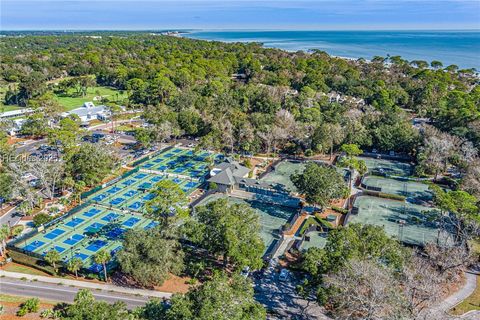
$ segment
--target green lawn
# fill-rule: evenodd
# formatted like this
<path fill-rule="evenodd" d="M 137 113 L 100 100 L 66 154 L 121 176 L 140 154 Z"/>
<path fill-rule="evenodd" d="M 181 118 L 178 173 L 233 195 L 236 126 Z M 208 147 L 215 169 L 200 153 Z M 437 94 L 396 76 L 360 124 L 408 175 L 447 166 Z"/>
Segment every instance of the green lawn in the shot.
<path fill-rule="evenodd" d="M 65 109 L 67 111 L 80 107 L 86 102 L 92 102 L 96 105 L 100 105 L 102 103 L 93 99 L 97 96 L 101 96 L 111 101 L 115 101 L 119 103 L 124 99 L 127 98 L 126 92 L 121 93 L 120 91 L 107 87 L 96 86 L 98 87 L 88 88 L 86 96 L 74 96 L 75 92 L 73 89 L 69 91 L 68 95 L 55 95 L 58 101 Z"/>
<path fill-rule="evenodd" d="M 475 291 L 466 299 L 456 306 L 450 310 L 450 314 L 455 315 L 462 315 L 469 311 L 476 310 L 480 310 L 480 276 L 477 276 L 477 285 Z"/>
<path fill-rule="evenodd" d="M 31 267 L 25 266 L 15 263 L 9 263 L 3 267 L 3 270 L 11 272 L 15 272 L 33 275 L 48 276 L 48 274 L 46 273 Z"/>

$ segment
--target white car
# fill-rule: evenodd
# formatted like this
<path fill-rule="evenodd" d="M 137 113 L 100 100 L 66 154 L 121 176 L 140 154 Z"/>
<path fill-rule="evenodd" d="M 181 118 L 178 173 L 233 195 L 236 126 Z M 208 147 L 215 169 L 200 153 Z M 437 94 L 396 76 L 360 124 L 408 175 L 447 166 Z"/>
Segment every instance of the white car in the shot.
<path fill-rule="evenodd" d="M 289 271 L 286 269 L 281 269 L 279 276 L 278 280 L 279 279 L 281 281 L 287 281 L 289 277 Z"/>
<path fill-rule="evenodd" d="M 241 272 L 240 274 L 244 277 L 247 278 L 249 275 L 250 271 L 250 267 L 248 266 L 246 266 Z"/>

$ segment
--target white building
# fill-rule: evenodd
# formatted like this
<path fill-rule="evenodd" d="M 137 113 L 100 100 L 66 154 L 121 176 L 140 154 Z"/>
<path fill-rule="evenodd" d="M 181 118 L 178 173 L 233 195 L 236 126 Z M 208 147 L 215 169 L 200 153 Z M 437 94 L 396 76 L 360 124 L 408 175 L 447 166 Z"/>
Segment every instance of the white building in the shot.
<path fill-rule="evenodd" d="M 92 102 L 85 102 L 83 106 L 69 111 L 62 114 L 63 117 L 67 117 L 71 115 L 77 115 L 82 122 L 86 122 L 98 119 L 99 120 L 107 120 L 110 116 L 110 112 L 107 107 L 103 105 L 99 106 L 95 106 Z"/>

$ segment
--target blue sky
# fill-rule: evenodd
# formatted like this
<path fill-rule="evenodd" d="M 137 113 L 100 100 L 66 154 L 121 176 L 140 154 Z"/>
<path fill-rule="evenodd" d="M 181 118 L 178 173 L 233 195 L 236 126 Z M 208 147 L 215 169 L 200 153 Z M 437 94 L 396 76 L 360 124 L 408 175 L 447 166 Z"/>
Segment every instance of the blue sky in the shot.
<path fill-rule="evenodd" d="M 80 29 L 205 29 L 290 29 L 317 30 L 394 29 L 480 29 L 480 0 L 467 1 L 459 0 L 298 0 L 287 1 L 253 0 L 232 1 L 228 0 L 146 0 L 45 0 L 0 0 L 0 30 L 50 29 L 67 30 Z"/>

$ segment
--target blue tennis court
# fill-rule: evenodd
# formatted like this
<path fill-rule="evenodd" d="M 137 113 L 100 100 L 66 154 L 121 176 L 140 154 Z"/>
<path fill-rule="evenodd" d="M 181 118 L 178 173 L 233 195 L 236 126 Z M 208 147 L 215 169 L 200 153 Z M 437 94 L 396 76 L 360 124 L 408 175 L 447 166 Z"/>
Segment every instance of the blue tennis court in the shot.
<path fill-rule="evenodd" d="M 110 252 L 113 257 L 118 251 L 122 249 L 122 246 L 121 245 L 117 247 L 112 250 L 110 251 L 112 252 Z"/>
<path fill-rule="evenodd" d="M 125 231 L 125 230 L 119 227 L 116 227 L 108 232 L 107 235 L 109 238 L 116 239 L 120 237 Z"/>
<path fill-rule="evenodd" d="M 58 228 L 53 230 L 52 231 L 44 236 L 46 238 L 51 240 L 54 239 L 65 232 L 66 231 Z"/>
<path fill-rule="evenodd" d="M 175 154 L 171 153 L 168 153 L 164 155 L 165 158 L 169 158 L 173 156 Z"/>
<path fill-rule="evenodd" d="M 126 200 L 123 198 L 116 198 L 110 201 L 111 206 L 112 205 L 118 205 L 122 203 L 122 202 Z"/>
<path fill-rule="evenodd" d="M 161 158 L 156 158 L 158 159 L 154 159 L 153 162 L 155 163 L 159 163 L 163 161 L 163 159 Z"/>
<path fill-rule="evenodd" d="M 151 185 L 153 184 L 146 182 L 143 183 L 137 188 L 142 189 L 149 189 L 153 186 Z"/>
<path fill-rule="evenodd" d="M 111 212 L 106 215 L 107 216 L 102 217 L 101 221 L 102 220 L 105 221 L 110 222 L 116 219 L 121 215 L 113 212 Z"/>
<path fill-rule="evenodd" d="M 143 179 L 148 176 L 146 175 L 148 174 L 142 173 L 138 173 L 140 174 L 137 174 L 134 178 L 138 180 Z"/>
<path fill-rule="evenodd" d="M 176 179 L 175 177 L 172 181 L 178 184 L 182 182 L 182 180 L 176 177 Z"/>
<path fill-rule="evenodd" d="M 188 182 L 185 186 L 190 189 L 191 188 L 193 188 L 197 186 L 197 183 L 195 182 L 189 181 L 191 182 Z"/>
<path fill-rule="evenodd" d="M 65 249 L 65 248 L 58 246 L 54 246 L 54 250 L 55 250 L 60 253 L 61 253 L 66 250 Z"/>
<path fill-rule="evenodd" d="M 134 190 L 129 190 L 129 191 L 123 194 L 123 196 L 127 197 L 131 197 L 135 195 L 136 193 L 136 191 Z"/>
<path fill-rule="evenodd" d="M 45 244 L 45 242 L 40 241 L 36 240 L 34 241 L 23 248 L 24 250 L 32 252 L 38 248 Z"/>
<path fill-rule="evenodd" d="M 125 181 L 122 183 L 122 184 L 126 186 L 129 186 L 135 183 L 135 180 L 130 179 Z"/>
<path fill-rule="evenodd" d="M 78 258 L 82 260 L 82 261 L 86 260 L 89 256 L 85 254 L 81 253 L 79 253 L 75 254 L 72 258 L 72 259 L 74 258 Z"/>
<path fill-rule="evenodd" d="M 94 208 L 91 209 L 83 214 L 84 216 L 88 217 L 92 217 L 97 214 L 101 212 L 101 210 Z"/>
<path fill-rule="evenodd" d="M 87 232 L 92 232 L 92 233 L 96 232 L 104 226 L 105 225 L 95 222 L 88 227 L 86 229 Z"/>
<path fill-rule="evenodd" d="M 101 201 L 106 198 L 107 198 L 107 195 L 105 194 L 101 194 L 99 195 L 98 195 L 93 198 L 92 199 L 92 200 L 97 202 Z"/>
<path fill-rule="evenodd" d="M 93 264 L 88 268 L 90 271 L 98 273 L 98 272 L 102 271 L 103 267 L 101 264 L 95 264 L 97 263 Z"/>
<path fill-rule="evenodd" d="M 95 240 L 95 241 L 86 247 L 86 249 L 93 252 L 97 252 L 99 250 L 107 244 L 107 242 L 100 240 Z"/>
<path fill-rule="evenodd" d="M 169 168 L 168 167 L 168 166 L 163 165 L 159 167 L 158 170 L 163 171 L 164 171 Z"/>
<path fill-rule="evenodd" d="M 152 221 L 148 224 L 148 225 L 144 227 L 144 231 L 145 230 L 151 229 L 158 225 L 158 222 Z"/>
<path fill-rule="evenodd" d="M 142 203 L 137 201 L 130 205 L 129 206 L 130 209 L 136 210 L 142 207 L 143 204 Z"/>
<path fill-rule="evenodd" d="M 84 221 L 86 220 L 79 218 L 73 218 L 72 220 L 64 224 L 69 227 L 74 228 L 80 224 Z"/>
<path fill-rule="evenodd" d="M 84 238 L 84 236 L 79 234 L 74 234 L 74 235 L 70 237 L 64 241 L 62 242 L 65 244 L 72 246 L 79 242 L 80 241 Z"/>
<path fill-rule="evenodd" d="M 154 164 L 150 163 L 146 163 L 148 164 L 143 165 L 143 169 L 144 168 L 148 169 L 154 166 Z"/>
<path fill-rule="evenodd" d="M 135 217 L 132 217 L 130 218 L 122 224 L 125 225 L 123 226 L 132 227 L 133 226 L 140 221 L 140 219 Z"/>
<path fill-rule="evenodd" d="M 160 176 L 156 176 L 151 179 L 149 180 L 154 183 L 155 183 L 160 181 L 164 178 Z"/>
<path fill-rule="evenodd" d="M 144 200 L 148 201 L 153 199 L 155 198 L 155 194 L 151 193 L 147 194 L 147 195 L 143 197 L 143 201 Z"/>
<path fill-rule="evenodd" d="M 182 152 L 182 149 L 175 149 L 171 151 L 174 153 L 178 153 Z"/>
<path fill-rule="evenodd" d="M 181 173 L 185 171 L 185 168 L 184 167 L 181 167 L 177 168 L 172 172 L 177 173 Z"/>
<path fill-rule="evenodd" d="M 122 189 L 116 186 L 114 186 L 114 187 L 108 190 L 107 192 L 111 194 L 117 193 L 118 191 L 122 190 Z"/>

